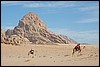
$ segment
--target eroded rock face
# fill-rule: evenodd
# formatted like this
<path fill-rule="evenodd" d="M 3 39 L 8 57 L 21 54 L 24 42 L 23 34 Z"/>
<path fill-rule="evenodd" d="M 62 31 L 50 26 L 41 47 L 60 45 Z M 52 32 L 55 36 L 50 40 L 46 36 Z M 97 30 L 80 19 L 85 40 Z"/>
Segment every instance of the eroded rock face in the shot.
<path fill-rule="evenodd" d="M 5 32 L 2 28 L 1 30 L 1 43 L 4 43 L 6 38 Z"/>
<path fill-rule="evenodd" d="M 13 30 L 9 29 L 5 32 L 6 37 L 8 38 L 9 37 L 13 34 Z"/>
<path fill-rule="evenodd" d="M 49 31 L 47 27 L 41 19 L 35 14 L 31 12 L 30 12 L 24 16 L 19 22 L 18 26 L 15 27 L 13 31 L 14 34 L 17 35 L 22 36 L 28 38 L 30 42 L 43 44 L 48 43 L 64 43 L 62 44 L 66 43 L 66 40 L 60 36 L 58 35 L 56 35 Z"/>
<path fill-rule="evenodd" d="M 31 42 L 26 38 L 21 36 L 15 35 L 13 35 L 13 30 L 8 29 L 6 32 L 2 29 L 1 30 L 1 43 L 10 44 L 15 45 L 26 44 Z"/>
<path fill-rule="evenodd" d="M 13 30 L 8 29 L 5 33 L 3 31 L 2 34 L 2 42 L 5 37 L 5 43 L 15 45 L 19 45 L 27 42 L 31 42 L 35 44 L 53 44 L 58 43 L 65 44 L 73 42 L 73 43 L 75 43 L 73 39 L 73 41 L 71 39 L 67 39 L 59 35 L 52 33 L 47 27 L 44 23 L 39 17 L 37 17 L 39 16 L 31 12 L 30 12 L 24 16 L 23 17 L 20 21 L 19 19 L 18 27 L 17 25 Z M 6 34 L 6 38 L 5 36 Z M 70 40 L 71 42 L 69 42 Z"/>
<path fill-rule="evenodd" d="M 68 45 L 69 44 L 76 44 L 78 43 L 74 40 L 64 35 L 59 35 L 62 37 L 65 39 L 66 39 Z"/>
<path fill-rule="evenodd" d="M 17 45 L 25 44 L 30 41 L 26 38 L 16 35 L 12 35 L 6 39 L 5 44 L 8 44 Z"/>

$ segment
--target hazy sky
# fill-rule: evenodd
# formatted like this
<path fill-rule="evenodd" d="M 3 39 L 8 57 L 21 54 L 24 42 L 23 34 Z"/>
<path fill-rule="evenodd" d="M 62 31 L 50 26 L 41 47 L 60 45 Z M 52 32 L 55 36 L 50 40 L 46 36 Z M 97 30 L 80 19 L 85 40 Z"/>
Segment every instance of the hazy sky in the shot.
<path fill-rule="evenodd" d="M 82 43 L 99 44 L 99 1 L 1 1 L 1 25 L 2 25 L 1 27 L 5 29 L 9 29 L 8 28 L 12 29 L 16 26 L 18 25 L 19 21 L 23 16 L 29 12 L 32 12 L 37 14 L 44 22 L 51 31 L 58 34 L 66 35 L 80 43 L 82 42 Z"/>

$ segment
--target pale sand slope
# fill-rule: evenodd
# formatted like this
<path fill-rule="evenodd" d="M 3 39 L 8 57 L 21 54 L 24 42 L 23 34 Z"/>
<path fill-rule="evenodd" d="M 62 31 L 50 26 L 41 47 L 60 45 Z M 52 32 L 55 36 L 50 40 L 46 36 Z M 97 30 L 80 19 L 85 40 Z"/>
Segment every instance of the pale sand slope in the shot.
<path fill-rule="evenodd" d="M 87 45 L 85 49 L 82 50 L 82 55 L 77 55 L 77 54 L 76 52 L 73 58 L 71 54 L 72 53 L 72 49 L 73 49 L 75 45 L 70 45 L 72 44 L 68 45 L 31 45 L 31 44 L 20 46 L 16 46 L 1 44 L 1 65 L 4 66 L 98 66 L 99 64 L 99 46 L 89 45 Z M 31 54 L 29 57 L 27 54 L 28 52 L 31 48 L 35 50 L 35 55 L 33 59 Z"/>

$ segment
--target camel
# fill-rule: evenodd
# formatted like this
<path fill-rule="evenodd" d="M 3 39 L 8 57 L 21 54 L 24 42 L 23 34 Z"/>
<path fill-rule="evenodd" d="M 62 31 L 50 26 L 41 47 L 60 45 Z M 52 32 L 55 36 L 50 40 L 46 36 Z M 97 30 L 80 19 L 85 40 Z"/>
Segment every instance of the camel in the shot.
<path fill-rule="evenodd" d="M 34 52 L 34 50 L 32 48 L 28 53 L 28 57 L 31 53 L 33 56 Z M 33 58 L 34 56 L 31 57 Z"/>
<path fill-rule="evenodd" d="M 81 56 L 81 54 L 82 49 L 86 48 L 85 47 L 84 45 L 83 48 L 82 48 L 75 46 L 73 49 L 72 55 L 73 57 L 74 53 L 78 51 L 78 54 L 79 52 Z"/>

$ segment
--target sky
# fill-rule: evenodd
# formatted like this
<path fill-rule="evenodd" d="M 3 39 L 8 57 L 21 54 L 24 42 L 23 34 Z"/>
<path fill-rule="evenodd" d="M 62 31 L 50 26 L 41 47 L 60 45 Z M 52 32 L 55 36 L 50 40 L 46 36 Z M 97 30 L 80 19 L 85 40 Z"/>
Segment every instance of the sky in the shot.
<path fill-rule="evenodd" d="M 95 44 L 99 44 L 99 1 L 1 1 L 1 27 L 5 30 L 9 29 L 13 29 L 14 27 L 18 25 L 20 18 L 21 20 L 23 16 L 30 12 L 32 12 L 36 14 L 42 19 L 49 29 L 51 31 L 57 34 L 65 35 L 73 39 L 79 43 L 84 43 Z"/>

